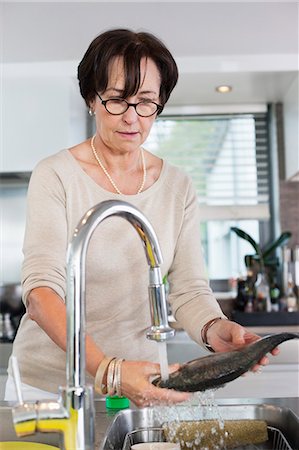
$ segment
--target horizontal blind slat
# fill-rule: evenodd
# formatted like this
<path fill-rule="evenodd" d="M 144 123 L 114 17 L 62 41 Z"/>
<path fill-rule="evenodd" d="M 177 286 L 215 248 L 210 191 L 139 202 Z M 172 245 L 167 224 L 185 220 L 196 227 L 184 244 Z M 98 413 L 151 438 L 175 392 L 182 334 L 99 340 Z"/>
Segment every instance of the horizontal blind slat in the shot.
<path fill-rule="evenodd" d="M 242 114 L 215 116 L 199 116 L 161 117 L 154 123 L 151 135 L 145 145 L 149 150 L 189 173 L 193 180 L 198 193 L 200 204 L 226 205 L 250 205 L 269 204 L 269 198 L 268 136 L 266 112 L 257 114 Z"/>

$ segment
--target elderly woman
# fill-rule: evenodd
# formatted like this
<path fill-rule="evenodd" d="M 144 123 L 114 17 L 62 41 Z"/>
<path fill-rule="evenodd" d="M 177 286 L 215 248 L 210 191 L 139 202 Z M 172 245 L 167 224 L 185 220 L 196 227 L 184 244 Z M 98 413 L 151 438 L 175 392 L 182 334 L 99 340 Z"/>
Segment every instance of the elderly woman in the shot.
<path fill-rule="evenodd" d="M 18 359 L 25 398 L 50 397 L 57 394 L 59 385 L 65 384 L 66 312 L 65 304 L 66 286 L 66 249 L 75 228 L 83 214 L 94 205 L 109 199 L 118 199 L 130 202 L 144 213 L 155 229 L 163 255 L 162 276 L 167 275 L 170 288 L 169 300 L 173 314 L 188 333 L 199 345 L 208 345 L 215 351 L 226 351 L 259 339 L 237 324 L 226 319 L 213 295 L 206 279 L 199 235 L 198 203 L 195 190 L 189 177 L 180 170 L 146 150 L 143 145 L 157 116 L 161 113 L 177 81 L 178 73 L 176 64 L 171 54 L 160 40 L 148 33 L 117 29 L 102 33 L 92 42 L 79 65 L 78 74 L 81 93 L 95 121 L 96 132 L 93 137 L 71 148 L 65 149 L 41 161 L 32 173 L 28 194 L 27 226 L 24 244 L 23 297 L 26 309 L 13 346 L 13 353 Z M 166 402 L 171 403 L 185 401 L 190 394 L 154 387 L 150 379 L 160 371 L 156 343 L 146 339 L 145 331 L 151 324 L 147 288 L 148 270 L 142 247 L 136 233 L 126 221 L 115 218 L 101 224 L 92 237 L 87 257 L 86 319 L 87 323 L 86 355 L 89 380 L 101 394 L 114 393 L 108 385 L 107 374 L 113 378 L 117 367 L 120 384 L 118 393 L 126 396 L 139 406 Z M 6 395 L 7 401 L 15 398 L 10 367 Z"/>

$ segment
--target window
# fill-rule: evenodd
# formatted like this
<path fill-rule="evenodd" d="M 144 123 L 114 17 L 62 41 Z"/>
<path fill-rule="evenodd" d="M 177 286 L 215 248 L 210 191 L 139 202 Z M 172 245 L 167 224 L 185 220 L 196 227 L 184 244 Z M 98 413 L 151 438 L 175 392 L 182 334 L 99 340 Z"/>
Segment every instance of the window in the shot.
<path fill-rule="evenodd" d="M 244 255 L 252 251 L 250 245 L 242 241 L 230 231 L 230 226 L 238 226 L 246 231 L 259 242 L 261 225 L 269 224 L 269 184 L 267 118 L 266 112 L 241 114 L 181 116 L 162 116 L 157 120 L 145 145 L 149 150 L 173 164 L 180 167 L 190 174 L 197 190 L 201 214 L 201 238 L 208 270 L 208 274 L 211 279 L 228 279 L 245 272 Z"/>

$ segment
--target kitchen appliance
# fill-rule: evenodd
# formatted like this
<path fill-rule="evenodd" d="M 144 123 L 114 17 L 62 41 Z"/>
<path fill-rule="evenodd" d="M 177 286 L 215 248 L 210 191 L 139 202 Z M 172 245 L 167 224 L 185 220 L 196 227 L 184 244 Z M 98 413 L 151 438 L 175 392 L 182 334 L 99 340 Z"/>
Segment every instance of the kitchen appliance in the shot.
<path fill-rule="evenodd" d="M 25 308 L 22 299 L 22 289 L 20 284 L 9 284 L 5 285 L 1 285 L 0 288 L 0 342 L 13 342 L 20 320 L 22 316 L 25 312 Z"/>

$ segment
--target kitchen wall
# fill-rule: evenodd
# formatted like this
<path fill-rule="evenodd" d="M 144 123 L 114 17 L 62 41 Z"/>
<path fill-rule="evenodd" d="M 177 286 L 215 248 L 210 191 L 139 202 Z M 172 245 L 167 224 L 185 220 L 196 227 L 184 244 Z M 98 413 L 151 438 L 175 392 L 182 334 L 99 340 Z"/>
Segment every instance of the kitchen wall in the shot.
<path fill-rule="evenodd" d="M 299 245 L 299 182 L 293 181 L 280 181 L 280 209 L 281 231 L 292 231 L 292 237 L 290 241 L 288 246 L 292 248 L 296 245 Z"/>
<path fill-rule="evenodd" d="M 0 280 L 0 284 L 14 283 L 20 280 L 21 267 L 22 257 L 22 245 L 25 226 L 26 195 L 27 189 L 26 184 L 21 186 L 1 187 L 0 191 L 1 221 L 0 246 L 1 250 L 0 271 L 1 275 Z M 292 232 L 292 237 L 289 243 L 290 248 L 299 245 L 299 182 L 280 181 L 280 208 L 281 230 L 285 231 L 287 230 Z"/>

